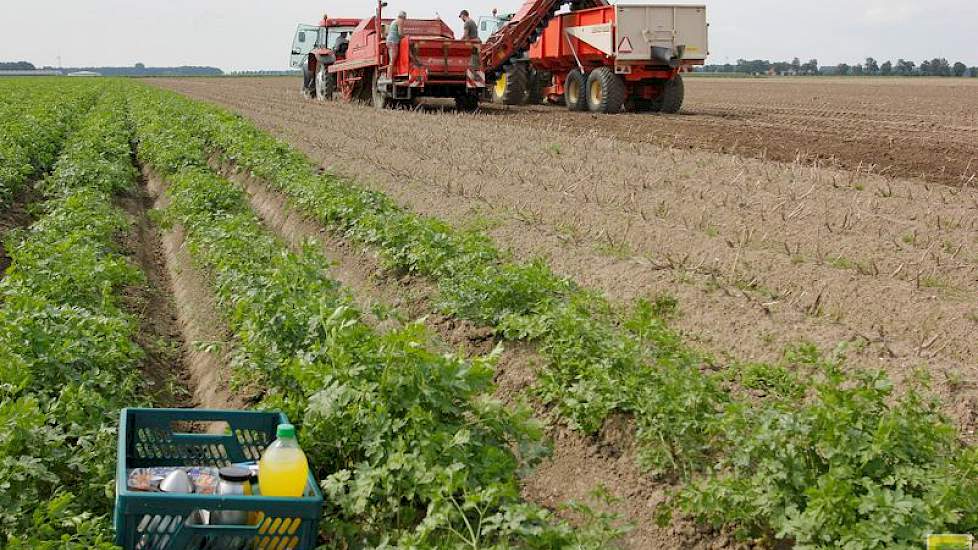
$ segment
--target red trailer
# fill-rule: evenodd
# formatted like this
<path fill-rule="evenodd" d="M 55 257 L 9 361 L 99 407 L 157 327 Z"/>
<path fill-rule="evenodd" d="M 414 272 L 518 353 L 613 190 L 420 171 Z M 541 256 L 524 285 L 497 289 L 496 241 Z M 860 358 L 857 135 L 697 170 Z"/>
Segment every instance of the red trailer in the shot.
<path fill-rule="evenodd" d="M 389 74 L 390 61 L 385 41 L 388 28 L 393 20 L 383 18 L 382 11 L 384 4 L 379 2 L 374 17 L 359 21 L 346 40 L 342 56 L 309 54 L 308 64 L 318 83 L 323 81 L 323 90 L 316 95 L 323 100 L 330 100 L 337 91 L 345 101 L 360 101 L 382 108 L 414 104 L 419 97 L 454 98 L 458 109 L 473 110 L 478 107 L 478 99 L 486 86 L 485 75 L 479 64 L 480 46 L 478 40 L 456 40 L 450 28 L 441 19 L 407 19 L 403 26 L 398 58 L 393 65 L 393 72 Z"/>
<path fill-rule="evenodd" d="M 544 88 L 543 93 L 552 103 L 563 102 L 570 110 L 615 113 L 623 110 L 679 112 L 684 98 L 683 80 L 680 73 L 694 65 L 704 65 L 708 50 L 708 29 L 705 6 L 661 4 L 638 5 L 630 4 L 608 5 L 602 0 L 594 0 L 595 7 L 581 7 L 555 17 L 550 14 L 558 3 L 551 0 L 527 0 L 522 9 L 488 41 L 482 58 L 490 79 L 503 86 L 516 85 L 530 81 L 522 73 L 532 69 L 534 73 L 551 75 L 550 85 Z M 516 98 L 541 95 L 515 90 L 505 96 Z M 524 36 L 519 41 L 512 36 Z"/>

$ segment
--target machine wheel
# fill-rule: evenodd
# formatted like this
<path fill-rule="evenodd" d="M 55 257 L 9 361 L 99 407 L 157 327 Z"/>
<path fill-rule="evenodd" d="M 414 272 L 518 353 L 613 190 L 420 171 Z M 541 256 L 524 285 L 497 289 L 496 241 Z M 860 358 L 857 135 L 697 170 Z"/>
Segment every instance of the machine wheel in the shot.
<path fill-rule="evenodd" d="M 477 95 L 471 94 L 466 94 L 461 96 L 457 96 L 455 99 L 456 109 L 463 112 L 473 112 L 477 110 L 479 106 L 479 99 Z"/>
<path fill-rule="evenodd" d="M 335 82 L 335 75 L 331 75 L 328 71 L 328 67 L 320 62 L 317 66 L 315 81 L 315 97 L 320 101 L 332 101 L 336 87 Z"/>
<path fill-rule="evenodd" d="M 504 71 L 496 80 L 492 89 L 492 97 L 494 103 L 509 105 L 518 105 L 523 103 L 526 97 L 529 77 L 527 67 L 525 63 L 516 63 Z"/>
<path fill-rule="evenodd" d="M 549 86 L 552 79 L 550 73 L 533 70 L 530 75 L 529 83 L 529 87 L 527 92 L 525 101 L 527 105 L 540 105 L 545 98 L 544 89 Z"/>
<path fill-rule="evenodd" d="M 570 72 L 567 77 L 565 83 L 565 103 L 568 109 L 572 111 L 585 111 L 588 109 L 586 89 L 587 78 L 579 70 L 575 69 Z"/>
<path fill-rule="evenodd" d="M 651 102 L 651 111 L 673 114 L 679 113 L 684 101 L 684 83 L 681 75 L 677 74 L 671 79 L 663 83 L 659 95 Z"/>
<path fill-rule="evenodd" d="M 601 67 L 591 72 L 587 80 L 587 102 L 590 112 L 609 114 L 616 114 L 621 112 L 625 101 L 626 91 L 623 80 L 608 67 Z"/>
<path fill-rule="evenodd" d="M 315 74 L 309 69 L 308 65 L 303 65 L 303 78 L 302 93 L 305 98 L 310 99 L 316 97 L 315 80 Z"/>
<path fill-rule="evenodd" d="M 379 90 L 378 85 L 380 77 L 380 71 L 375 71 L 371 80 L 371 103 L 375 108 L 383 110 L 391 108 L 394 106 L 395 102 L 388 93 Z"/>

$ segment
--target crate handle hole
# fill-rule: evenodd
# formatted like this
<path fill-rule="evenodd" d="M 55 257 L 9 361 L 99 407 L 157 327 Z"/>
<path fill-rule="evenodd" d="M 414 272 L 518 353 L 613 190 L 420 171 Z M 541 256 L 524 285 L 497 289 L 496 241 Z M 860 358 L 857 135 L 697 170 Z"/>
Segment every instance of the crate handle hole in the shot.
<path fill-rule="evenodd" d="M 170 428 L 174 435 L 198 435 L 202 434 L 217 435 L 231 435 L 232 433 L 229 423 L 225 421 L 171 421 Z"/>

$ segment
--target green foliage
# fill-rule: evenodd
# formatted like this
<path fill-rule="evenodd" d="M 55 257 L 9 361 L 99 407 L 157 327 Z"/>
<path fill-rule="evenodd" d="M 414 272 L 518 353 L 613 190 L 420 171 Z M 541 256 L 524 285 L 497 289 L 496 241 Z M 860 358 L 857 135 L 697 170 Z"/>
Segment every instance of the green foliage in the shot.
<path fill-rule="evenodd" d="M 545 359 L 535 391 L 568 425 L 590 434 L 601 430 L 613 414 L 633 418 L 640 462 L 653 473 L 682 477 L 690 482 L 659 515 L 666 520 L 674 509 L 716 526 L 732 526 L 744 537 L 795 542 L 799 547 L 898 548 L 919 544 L 924 532 L 942 530 L 975 531 L 976 451 L 958 444 L 956 433 L 921 390 L 897 396 L 879 373 L 845 373 L 839 353 L 827 360 L 811 345 L 790 349 L 778 365 L 746 364 L 720 376 L 711 359 L 691 349 L 667 323 L 679 308 L 673 298 L 642 302 L 624 316 L 605 300 L 552 273 L 543 262 L 510 263 L 485 236 L 406 212 L 386 196 L 318 171 L 304 156 L 234 115 L 164 93 L 144 93 L 145 126 L 159 134 L 146 140 L 145 158 L 174 174 L 189 164 L 204 168 L 209 154 L 234 162 L 286 195 L 294 206 L 349 240 L 375 248 L 390 270 L 429 277 L 440 289 L 439 303 L 445 312 L 489 326 L 506 339 L 534 342 Z M 277 390 L 268 401 L 305 416 L 308 443 L 341 470 L 324 484 L 341 511 L 328 528 L 353 536 L 355 522 L 371 536 L 407 544 L 471 544 L 503 515 L 525 518 L 512 532 L 490 536 L 494 545 L 525 529 L 540 533 L 505 481 L 525 462 L 523 453 L 494 455 L 489 472 L 478 471 L 471 445 L 519 447 L 521 439 L 502 428 L 509 425 L 476 407 L 491 367 L 440 362 L 419 354 L 425 340 L 414 326 L 381 338 L 362 327 L 358 312 L 296 275 L 271 253 L 245 268 L 225 257 L 207 264 L 214 272 L 247 356 L 241 362 L 265 374 Z M 248 210 L 209 175 L 198 175 L 189 189 L 208 190 L 185 204 L 236 212 L 179 221 L 199 228 L 209 243 L 242 247 L 233 255 L 258 254 L 237 241 L 264 243 L 237 214 Z M 429 387 L 434 374 L 439 383 L 452 382 L 482 431 L 475 431 L 444 406 L 449 396 Z M 422 374 L 407 368 L 396 389 L 386 387 L 389 374 L 369 365 L 410 365 L 414 360 L 429 365 Z M 411 445 L 400 434 L 438 433 L 437 441 L 465 441 L 463 446 Z M 422 479 L 406 457 L 428 464 Z M 327 434 L 340 434 L 341 444 L 327 445 Z M 322 293 L 307 299 L 302 284 Z M 450 457 L 460 465 L 458 471 L 442 462 Z M 519 539 L 531 546 L 547 537 Z M 176 135 L 185 145 L 162 143 Z M 309 258 L 287 260 L 296 266 Z M 424 491 L 402 496 L 416 486 Z"/>
<path fill-rule="evenodd" d="M 552 518 L 545 510 L 522 503 L 517 475 L 548 451 L 542 443 L 542 429 L 526 408 L 509 408 L 489 398 L 496 355 L 470 360 L 431 351 L 423 324 L 415 323 L 379 335 L 364 322 L 360 313 L 325 271 L 329 263 L 310 246 L 301 254 L 292 253 L 261 226 L 242 191 L 209 171 L 198 140 L 171 125 L 200 120 L 180 113 L 183 105 L 155 91 L 132 96 L 132 111 L 140 140 L 139 157 L 167 176 L 170 205 L 165 213 L 168 223 L 182 225 L 192 259 L 208 277 L 235 340 L 235 361 L 238 371 L 267 387 L 263 406 L 285 410 L 299 425 L 302 444 L 320 476 L 330 506 L 322 527 L 331 544 L 373 547 L 553 548 L 570 546 L 583 537 Z M 428 270 L 446 261 L 437 239 L 421 245 L 408 243 L 409 233 L 391 231 L 375 238 L 404 244 L 395 261 L 407 269 Z M 419 221 L 415 228 L 442 227 L 435 222 Z"/>
<path fill-rule="evenodd" d="M 78 118 L 78 114 L 91 106 L 97 91 L 94 87 L 76 83 L 60 82 L 56 88 L 45 89 L 30 81 L 6 80 L 0 83 L 0 95 L 5 99 L 0 104 L 0 206 L 7 201 L 31 179 L 39 176 L 51 168 L 67 135 Z"/>
<path fill-rule="evenodd" d="M 69 138 L 51 176 L 40 186 L 45 198 L 38 221 L 27 229 L 10 235 L 6 244 L 12 263 L 0 285 L 0 401 L 0 512 L 0 538 L 11 548 L 111 548 L 107 516 L 111 509 L 111 486 L 114 474 L 117 409 L 139 404 L 133 371 L 142 354 L 133 340 L 136 325 L 121 308 L 121 288 L 143 280 L 116 249 L 115 239 L 127 226 L 121 213 L 111 207 L 111 193 L 132 184 L 133 171 L 129 151 L 130 133 L 121 96 L 117 90 L 105 93 Z"/>
<path fill-rule="evenodd" d="M 674 503 L 679 509 L 713 525 L 735 524 L 743 537 L 773 537 L 794 541 L 798 548 L 917 548 L 928 532 L 974 532 L 978 527 L 975 505 L 978 500 L 978 452 L 963 448 L 953 427 L 939 414 L 936 403 L 923 397 L 917 388 L 896 396 L 889 381 L 880 373 L 844 374 L 836 360 L 819 363 L 820 374 L 807 381 L 814 385 L 812 397 L 803 403 L 788 401 L 734 404 L 719 419 L 720 436 L 729 446 L 716 467 L 717 474 L 692 484 Z"/>

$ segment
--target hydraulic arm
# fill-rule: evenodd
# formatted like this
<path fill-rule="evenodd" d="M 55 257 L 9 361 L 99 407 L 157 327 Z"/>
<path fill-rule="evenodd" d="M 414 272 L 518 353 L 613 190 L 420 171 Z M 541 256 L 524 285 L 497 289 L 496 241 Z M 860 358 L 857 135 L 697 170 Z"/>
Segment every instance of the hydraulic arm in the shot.
<path fill-rule="evenodd" d="M 571 4 L 573 10 L 609 5 L 607 0 L 526 0 L 516 15 L 491 37 L 482 47 L 481 58 L 483 68 L 488 79 L 495 80 L 505 69 L 512 60 L 521 56 L 543 32 L 556 12 L 564 5 Z"/>

